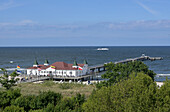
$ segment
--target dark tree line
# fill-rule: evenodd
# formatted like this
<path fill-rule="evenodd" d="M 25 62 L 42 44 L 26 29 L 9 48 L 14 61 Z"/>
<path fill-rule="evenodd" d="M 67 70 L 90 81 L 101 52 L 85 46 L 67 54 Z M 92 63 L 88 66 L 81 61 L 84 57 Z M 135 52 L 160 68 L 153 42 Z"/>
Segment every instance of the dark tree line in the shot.
<path fill-rule="evenodd" d="M 0 108 L 5 112 L 29 112 L 27 111 L 34 112 L 55 112 L 75 112 L 82 111 L 81 105 L 84 103 L 85 99 L 84 95 L 78 94 L 74 97 L 68 98 L 63 98 L 61 94 L 49 91 L 47 92 L 40 92 L 38 96 L 33 95 L 23 96 L 20 94 L 20 90 L 16 89 L 17 90 L 11 90 L 13 89 L 1 92 L 0 93 Z"/>

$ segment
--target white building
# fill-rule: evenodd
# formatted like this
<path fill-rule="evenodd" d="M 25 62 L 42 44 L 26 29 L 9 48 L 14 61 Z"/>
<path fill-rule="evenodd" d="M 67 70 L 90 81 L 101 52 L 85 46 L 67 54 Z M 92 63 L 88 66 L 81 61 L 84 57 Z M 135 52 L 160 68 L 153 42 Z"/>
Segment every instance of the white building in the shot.
<path fill-rule="evenodd" d="M 33 67 L 31 67 L 27 68 L 27 75 L 32 75 L 47 76 L 51 75 L 56 76 L 60 76 L 75 77 L 85 75 L 88 73 L 88 64 L 86 60 L 84 60 L 84 64 L 77 64 L 76 60 L 75 62 L 74 60 L 74 64 L 68 64 L 64 62 L 56 62 L 50 65 L 49 64 L 48 60 L 45 60 L 45 61 L 44 65 L 39 65 L 36 59 L 33 65 Z"/>

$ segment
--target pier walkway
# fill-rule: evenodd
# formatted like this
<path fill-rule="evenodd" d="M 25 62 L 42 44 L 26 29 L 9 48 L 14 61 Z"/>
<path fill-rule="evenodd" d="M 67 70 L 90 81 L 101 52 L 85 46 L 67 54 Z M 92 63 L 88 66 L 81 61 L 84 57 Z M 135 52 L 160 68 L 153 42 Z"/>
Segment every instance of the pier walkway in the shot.
<path fill-rule="evenodd" d="M 118 64 L 125 63 L 137 61 L 144 61 L 149 60 L 153 61 L 157 60 L 161 60 L 164 58 L 162 57 L 155 57 L 145 56 L 143 53 L 142 56 L 134 58 L 131 58 L 119 61 L 115 62 L 113 62 L 111 63 Z M 101 64 L 93 66 L 90 66 L 89 69 L 90 70 L 93 72 L 96 71 L 98 72 L 105 71 L 105 69 L 104 65 L 112 62 L 108 62 L 108 63 Z"/>

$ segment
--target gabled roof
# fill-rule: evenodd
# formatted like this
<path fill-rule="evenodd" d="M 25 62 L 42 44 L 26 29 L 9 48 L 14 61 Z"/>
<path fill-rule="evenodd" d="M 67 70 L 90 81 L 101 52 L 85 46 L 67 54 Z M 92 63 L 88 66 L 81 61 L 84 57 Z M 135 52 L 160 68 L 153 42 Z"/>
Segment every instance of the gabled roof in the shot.
<path fill-rule="evenodd" d="M 51 66 L 55 66 L 55 69 L 58 70 L 77 70 L 77 68 L 73 68 L 73 66 L 72 68 L 73 64 L 68 64 L 64 62 L 56 62 L 52 64 L 51 65 Z M 83 64 L 76 64 L 79 66 L 83 67 L 85 65 Z"/>

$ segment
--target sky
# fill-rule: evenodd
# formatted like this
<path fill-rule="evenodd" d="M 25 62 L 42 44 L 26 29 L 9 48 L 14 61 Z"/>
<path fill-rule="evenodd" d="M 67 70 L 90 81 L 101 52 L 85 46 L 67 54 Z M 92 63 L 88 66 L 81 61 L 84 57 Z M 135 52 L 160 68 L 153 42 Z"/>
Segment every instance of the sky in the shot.
<path fill-rule="evenodd" d="M 170 0 L 0 0 L 0 46 L 42 46 L 170 46 L 170 4 Z"/>

